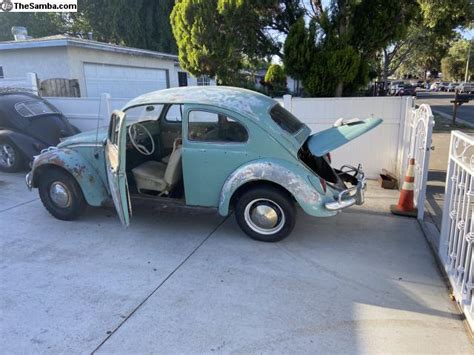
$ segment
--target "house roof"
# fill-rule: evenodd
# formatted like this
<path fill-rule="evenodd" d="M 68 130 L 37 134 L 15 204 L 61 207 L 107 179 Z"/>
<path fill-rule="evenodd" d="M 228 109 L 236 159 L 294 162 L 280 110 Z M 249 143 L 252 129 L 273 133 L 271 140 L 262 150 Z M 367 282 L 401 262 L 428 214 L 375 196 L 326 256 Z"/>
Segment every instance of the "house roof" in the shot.
<path fill-rule="evenodd" d="M 102 51 L 112 52 L 132 55 L 153 57 L 163 59 L 178 61 L 178 56 L 176 55 L 165 53 L 142 49 L 134 48 L 91 40 L 66 36 L 65 34 L 45 37 L 14 41 L 10 41 L 0 42 L 0 50 L 11 50 L 37 48 L 60 47 L 68 47 L 66 46 L 92 49 Z"/>

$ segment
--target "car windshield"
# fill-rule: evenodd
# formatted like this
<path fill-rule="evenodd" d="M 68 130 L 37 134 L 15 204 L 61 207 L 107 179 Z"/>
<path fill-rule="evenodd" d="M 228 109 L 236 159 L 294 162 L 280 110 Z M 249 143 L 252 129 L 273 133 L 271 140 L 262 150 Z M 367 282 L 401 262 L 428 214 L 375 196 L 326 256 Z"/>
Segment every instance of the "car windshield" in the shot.
<path fill-rule="evenodd" d="M 164 104 L 150 104 L 148 105 L 137 106 L 129 108 L 126 112 L 127 116 L 127 121 L 133 122 L 140 121 L 158 120 L 164 107 Z"/>
<path fill-rule="evenodd" d="M 304 126 L 302 122 L 279 104 L 275 104 L 270 111 L 270 115 L 273 121 L 281 128 L 291 134 L 295 134 Z"/>
<path fill-rule="evenodd" d="M 23 117 L 33 117 L 42 115 L 46 114 L 57 113 L 59 112 L 52 106 L 43 101 L 35 100 L 37 101 L 31 101 L 19 102 L 15 104 L 15 110 Z"/>

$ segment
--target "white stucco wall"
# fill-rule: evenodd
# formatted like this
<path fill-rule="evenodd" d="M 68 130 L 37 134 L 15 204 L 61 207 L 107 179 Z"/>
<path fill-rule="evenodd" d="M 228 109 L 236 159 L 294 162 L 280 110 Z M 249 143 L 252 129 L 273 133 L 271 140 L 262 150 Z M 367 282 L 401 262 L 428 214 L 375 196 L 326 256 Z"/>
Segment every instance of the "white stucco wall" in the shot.
<path fill-rule="evenodd" d="M 41 80 L 53 78 L 70 78 L 70 72 L 68 62 L 68 57 L 66 47 L 51 47 L 47 48 L 30 48 L 26 49 L 0 50 L 0 66 L 3 66 L 4 78 L 16 78 L 25 77 L 28 72 L 35 72 Z"/>
<path fill-rule="evenodd" d="M 40 80 L 55 78 L 77 79 L 79 81 L 81 96 L 88 96 L 86 87 L 84 71 L 84 63 L 106 64 L 139 68 L 162 69 L 167 71 L 169 87 L 175 87 L 179 86 L 178 77 L 178 71 L 185 71 L 180 68 L 178 62 L 172 58 L 166 59 L 149 56 L 115 52 L 90 48 L 70 46 L 12 49 L 4 49 L 0 50 L 0 64 L 3 68 L 5 78 L 24 77 L 30 72 L 36 73 Z M 197 79 L 188 73 L 188 86 L 192 86 L 197 85 Z M 211 85 L 215 85 L 215 81 L 211 79 Z"/>

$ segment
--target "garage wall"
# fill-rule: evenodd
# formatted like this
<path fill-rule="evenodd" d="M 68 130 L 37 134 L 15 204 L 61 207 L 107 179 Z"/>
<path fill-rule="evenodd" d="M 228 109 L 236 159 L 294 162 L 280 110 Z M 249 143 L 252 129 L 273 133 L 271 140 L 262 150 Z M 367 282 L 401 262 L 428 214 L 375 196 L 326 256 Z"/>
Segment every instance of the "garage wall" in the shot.
<path fill-rule="evenodd" d="M 112 52 L 95 50 L 86 48 L 76 47 L 68 47 L 68 58 L 71 70 L 71 77 L 79 80 L 82 95 L 88 97 L 97 97 L 97 92 L 93 90 L 89 94 L 85 78 L 87 70 L 85 64 L 101 64 L 134 68 L 142 68 L 150 70 L 149 73 L 157 69 L 166 70 L 169 76 L 169 87 L 173 87 L 178 86 L 177 72 L 175 69 L 175 62 L 172 60 L 168 60 L 138 55 L 134 55 Z M 129 87 L 122 83 L 121 87 L 116 90 L 114 97 L 129 98 L 137 97 L 138 84 L 132 81 Z M 126 71 L 124 73 L 124 82 L 126 81 L 126 77 L 131 73 Z M 151 91 L 158 89 L 148 90 Z"/>
<path fill-rule="evenodd" d="M 169 74 L 167 70 L 163 69 L 145 68 L 125 66 L 91 63 L 84 63 L 84 78 L 88 97 L 97 97 L 104 93 L 108 93 L 114 97 L 135 97 L 148 92 L 165 89 L 169 87 L 168 78 Z"/>

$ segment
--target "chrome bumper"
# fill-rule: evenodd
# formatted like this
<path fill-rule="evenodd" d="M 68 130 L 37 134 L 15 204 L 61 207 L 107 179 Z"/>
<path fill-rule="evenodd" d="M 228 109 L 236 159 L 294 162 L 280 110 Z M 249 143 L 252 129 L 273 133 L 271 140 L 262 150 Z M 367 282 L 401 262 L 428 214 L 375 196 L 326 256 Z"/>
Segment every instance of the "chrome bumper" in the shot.
<path fill-rule="evenodd" d="M 30 171 L 25 177 L 25 182 L 27 186 L 30 191 L 32 190 L 32 174 Z"/>
<path fill-rule="evenodd" d="M 360 166 L 358 168 L 350 167 L 352 171 L 356 171 L 357 185 L 345 190 L 339 192 L 337 200 L 324 203 L 327 210 L 336 211 L 349 207 L 353 205 L 361 205 L 364 203 L 364 199 L 365 191 L 367 186 L 366 182 L 365 175 Z"/>

